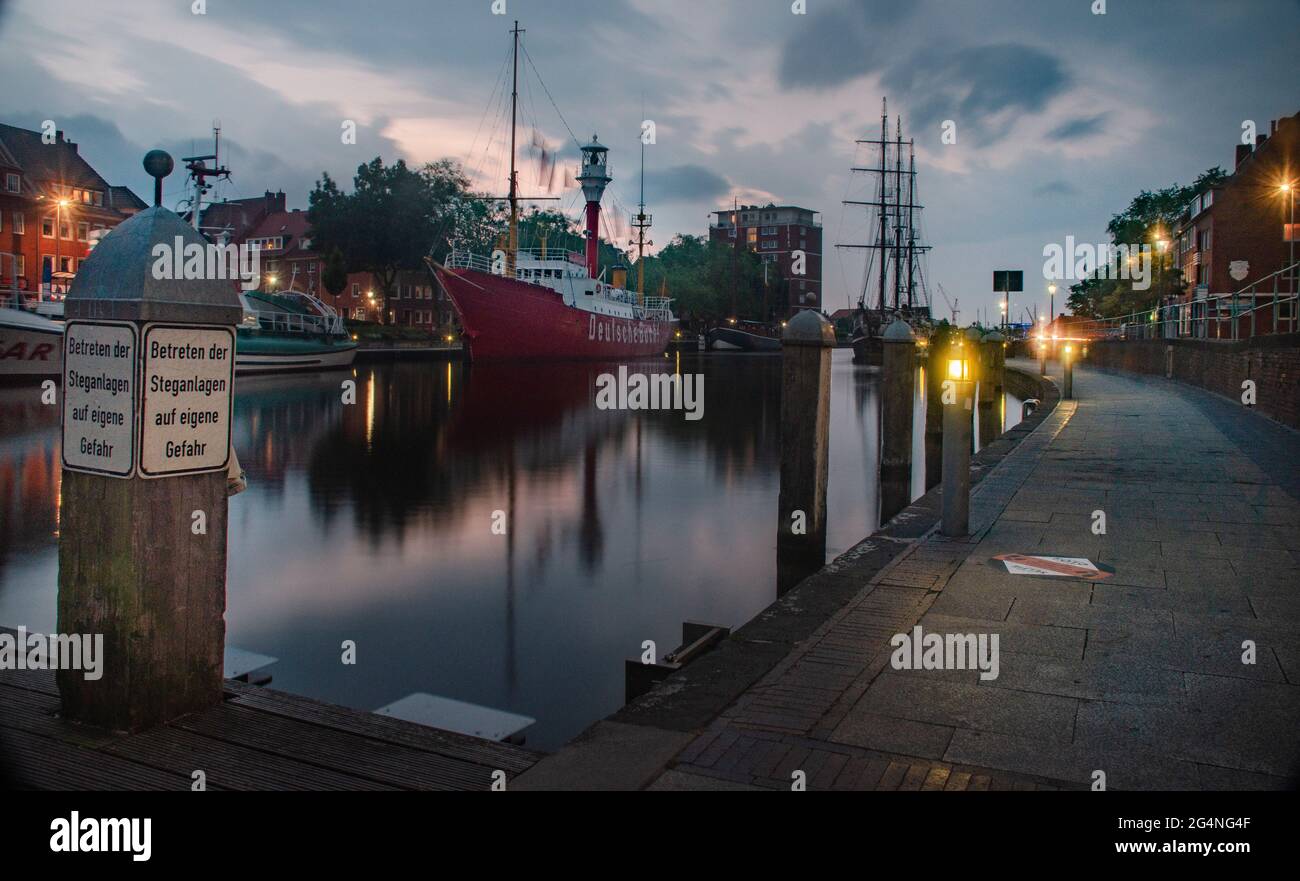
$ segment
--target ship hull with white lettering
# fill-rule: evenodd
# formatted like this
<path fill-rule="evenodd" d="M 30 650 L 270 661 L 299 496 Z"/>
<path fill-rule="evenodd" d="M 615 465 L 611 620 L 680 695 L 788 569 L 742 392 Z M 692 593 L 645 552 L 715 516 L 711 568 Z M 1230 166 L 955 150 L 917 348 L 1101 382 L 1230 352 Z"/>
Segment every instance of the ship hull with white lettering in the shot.
<path fill-rule="evenodd" d="M 476 362 L 604 359 L 619 360 L 652 356 L 663 353 L 677 325 L 664 298 L 640 296 L 590 278 L 578 261 L 561 256 L 535 257 L 521 252 L 515 279 L 473 267 L 467 258 L 453 254 L 446 266 L 435 265 L 435 274 L 460 315 L 467 358 Z"/>

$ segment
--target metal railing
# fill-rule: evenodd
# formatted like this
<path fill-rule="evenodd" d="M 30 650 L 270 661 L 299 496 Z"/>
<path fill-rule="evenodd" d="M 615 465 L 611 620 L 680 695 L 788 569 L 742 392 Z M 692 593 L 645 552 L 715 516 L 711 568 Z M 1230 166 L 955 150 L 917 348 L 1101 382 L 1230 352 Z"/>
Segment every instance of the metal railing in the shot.
<path fill-rule="evenodd" d="M 516 268 L 517 273 L 522 267 L 517 264 L 522 260 L 531 260 L 553 265 L 549 268 L 556 268 L 560 266 L 581 268 L 586 265 L 582 261 L 582 255 L 577 253 L 552 249 L 529 248 L 519 249 Z M 504 262 L 500 260 L 494 262 L 492 258 L 468 251 L 454 250 L 448 254 L 444 264 L 447 268 L 465 268 L 492 274 L 503 275 Z"/>
<path fill-rule="evenodd" d="M 1188 338 L 1234 340 L 1264 335 L 1295 332 L 1299 328 L 1297 310 L 1297 276 L 1300 272 L 1300 260 L 1229 294 L 1217 295 L 1199 295 L 1191 300 L 1158 305 L 1149 309 L 1117 317 L 1090 320 L 1073 324 L 1071 328 L 1097 339 L 1169 339 Z"/>
<path fill-rule="evenodd" d="M 312 295 L 297 291 L 286 291 L 275 294 L 275 296 L 301 299 L 312 312 L 304 313 L 256 308 L 245 300 L 257 329 L 269 332 L 338 336 L 347 335 L 342 317 L 335 310 Z"/>

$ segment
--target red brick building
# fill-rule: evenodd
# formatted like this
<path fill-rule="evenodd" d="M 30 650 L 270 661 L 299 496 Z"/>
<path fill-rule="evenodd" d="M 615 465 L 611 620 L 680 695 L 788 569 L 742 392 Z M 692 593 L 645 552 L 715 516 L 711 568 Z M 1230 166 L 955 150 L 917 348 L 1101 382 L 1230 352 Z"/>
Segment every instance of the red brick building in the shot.
<path fill-rule="evenodd" d="M 1292 207 L 1300 181 L 1300 114 L 1270 123 L 1269 133 L 1258 133 L 1255 145 L 1238 144 L 1233 173 L 1220 185 L 1194 200 L 1185 213 L 1173 238 L 1172 266 L 1182 269 L 1186 285 L 1183 294 L 1166 304 L 1166 317 L 1177 319 L 1177 336 L 1233 337 L 1233 297 L 1236 293 L 1237 337 L 1274 331 L 1274 282 L 1281 299 L 1295 294 L 1294 280 L 1278 272 L 1290 263 L 1291 243 L 1299 239 L 1292 215 Z M 1296 330 L 1295 302 L 1280 302 L 1276 310 L 1279 331 Z"/>
<path fill-rule="evenodd" d="M 822 308 L 822 227 L 815 219 L 816 211 L 795 206 L 769 206 L 745 206 L 712 212 L 718 218 L 710 227 L 710 240 L 735 244 L 739 235 L 741 246 L 757 252 L 761 261 L 770 264 L 787 285 L 786 315 L 792 314 L 801 307 Z M 793 272 L 794 251 L 804 251 L 804 275 Z"/>
<path fill-rule="evenodd" d="M 147 206 L 126 187 L 109 185 L 79 154 L 77 144 L 66 139 L 63 131 L 56 131 L 52 142 L 44 143 L 41 132 L 0 124 L 0 289 L 41 290 L 63 294 L 99 236 Z"/>
<path fill-rule="evenodd" d="M 215 241 L 227 236 L 229 242 L 239 245 L 256 245 L 260 247 L 261 289 L 267 291 L 295 290 L 313 295 L 348 319 L 379 321 L 382 304 L 378 286 L 371 273 L 350 273 L 345 288 L 337 295 L 330 293 L 322 282 L 326 256 L 312 247 L 307 211 L 287 208 L 285 193 L 266 191 L 263 196 L 223 201 L 204 207 L 200 230 Z M 389 299 L 387 323 L 418 328 L 433 333 L 452 322 L 453 308 L 428 271 L 414 270 L 400 272 Z"/>

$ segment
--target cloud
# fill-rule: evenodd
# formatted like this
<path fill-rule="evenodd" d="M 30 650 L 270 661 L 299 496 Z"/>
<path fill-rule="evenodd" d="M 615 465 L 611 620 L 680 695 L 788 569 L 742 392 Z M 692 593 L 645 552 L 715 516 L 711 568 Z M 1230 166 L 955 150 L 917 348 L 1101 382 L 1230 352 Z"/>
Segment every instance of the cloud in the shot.
<path fill-rule="evenodd" d="M 988 136 L 989 141 L 999 139 L 994 127 L 1005 114 L 1033 113 L 1043 110 L 1051 99 L 1061 94 L 1069 87 L 1071 80 L 1056 58 L 1028 45 L 1008 43 L 958 49 L 945 56 L 936 57 L 931 51 L 918 52 L 907 64 L 893 68 L 882 81 L 887 91 L 916 99 L 909 102 L 913 126 L 926 127 L 950 118 L 957 122 L 959 129 L 974 130 Z"/>
<path fill-rule="evenodd" d="M 1076 188 L 1066 181 L 1058 179 L 1050 181 L 1039 186 L 1033 190 L 1033 194 L 1040 197 L 1053 196 L 1067 196 L 1076 194 L 1078 192 Z"/>
<path fill-rule="evenodd" d="M 706 201 L 713 202 L 729 191 L 731 185 L 723 176 L 699 164 L 682 164 L 659 171 L 646 171 L 646 199 L 652 203 L 663 203 L 679 201 Z"/>
<path fill-rule="evenodd" d="M 1107 115 L 1103 113 L 1090 117 L 1082 117 L 1070 120 L 1056 127 L 1047 134 L 1048 138 L 1056 140 L 1068 140 L 1086 137 L 1101 131 Z"/>
<path fill-rule="evenodd" d="M 898 2 L 894 0 L 853 0 L 840 7 L 808 14 L 805 21 L 798 22 L 793 33 L 782 47 L 777 81 L 784 88 L 820 88 L 837 86 L 882 68 L 884 64 L 883 54 L 891 44 L 888 32 L 914 13 L 919 4 Z"/>

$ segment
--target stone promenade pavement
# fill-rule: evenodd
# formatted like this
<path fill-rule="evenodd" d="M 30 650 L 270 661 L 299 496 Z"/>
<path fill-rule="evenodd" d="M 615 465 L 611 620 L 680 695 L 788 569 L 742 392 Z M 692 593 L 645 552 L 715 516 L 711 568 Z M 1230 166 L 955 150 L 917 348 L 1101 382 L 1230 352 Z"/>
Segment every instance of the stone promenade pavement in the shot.
<path fill-rule="evenodd" d="M 1300 764 L 1300 436 L 1228 401 L 1163 379 L 1077 370 L 1074 401 L 1065 401 L 978 485 L 972 504 L 972 538 L 953 541 L 930 534 L 885 568 L 842 609 L 686 745 L 650 789 L 790 788 L 796 771 L 805 773 L 808 789 L 909 789 L 1088 788 L 1100 770 L 1109 789 L 1250 789 L 1295 787 Z M 999 676 L 983 682 L 976 670 L 904 671 L 891 668 L 889 638 L 919 623 L 925 633 L 999 634 Z M 1115 568 L 1114 575 L 1090 581 L 1012 575 L 990 558 L 1006 553 L 1078 556 Z M 1093 534 L 1094 511 L 1105 512 L 1106 534 Z M 1243 662 L 1247 642 L 1253 645 L 1253 663 Z"/>

